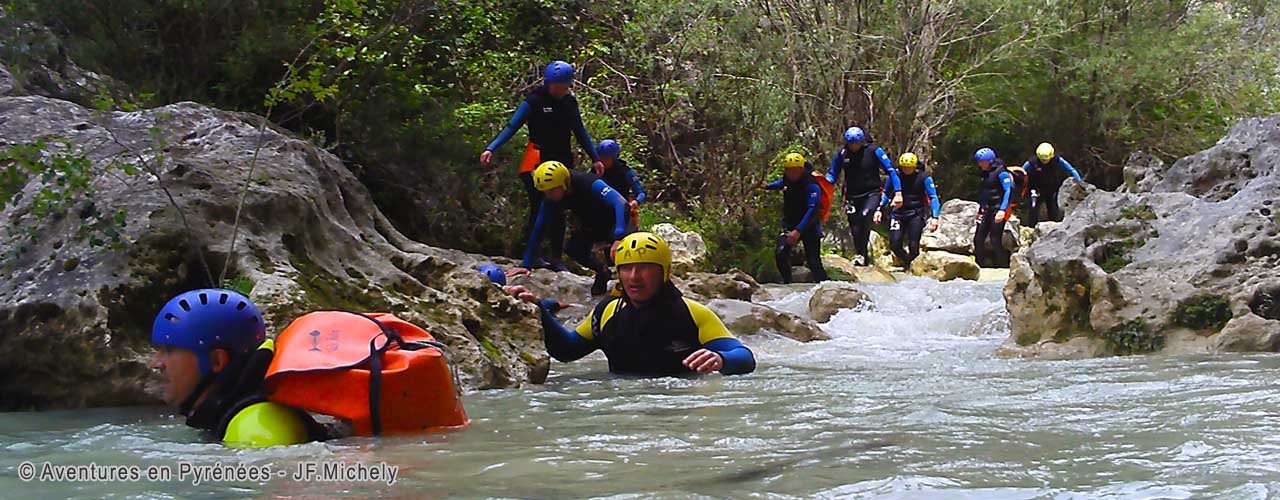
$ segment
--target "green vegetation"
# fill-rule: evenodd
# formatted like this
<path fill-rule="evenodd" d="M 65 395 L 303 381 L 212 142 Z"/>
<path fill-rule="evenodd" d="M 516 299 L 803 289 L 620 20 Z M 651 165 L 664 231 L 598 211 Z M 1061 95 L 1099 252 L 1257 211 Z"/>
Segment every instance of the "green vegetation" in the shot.
<path fill-rule="evenodd" d="M 1106 332 L 1099 333 L 1098 336 L 1107 342 L 1108 346 L 1114 354 L 1124 355 L 1149 353 L 1158 351 L 1164 347 L 1166 339 L 1163 334 L 1151 332 L 1146 322 L 1140 318 L 1121 325 Z"/>
<path fill-rule="evenodd" d="M 1144 245 L 1147 241 L 1140 239 L 1129 238 L 1110 242 L 1104 245 L 1095 258 L 1095 263 L 1106 272 L 1109 274 L 1118 271 L 1132 262 L 1131 257 L 1132 251 Z"/>
<path fill-rule="evenodd" d="M 802 151 L 822 171 L 846 125 L 863 124 L 891 155 L 916 151 L 933 172 L 943 198 L 974 197 L 977 185 L 970 157 L 977 146 L 993 146 L 1009 162 L 1020 161 L 1041 140 L 1050 140 L 1093 182 L 1111 188 L 1122 182 L 1119 164 L 1138 148 L 1172 159 L 1212 144 L 1236 118 L 1280 110 L 1274 62 L 1279 49 L 1276 2 L 1035 2 L 1023 0 L 973 0 L 964 2 L 668 1 L 528 2 L 513 0 L 285 0 L 267 3 L 159 0 L 87 0 L 79 2 L 0 0 L 0 56 L 22 85 L 41 61 L 60 55 L 128 85 L 129 95 L 101 94 L 91 98 L 99 107 L 127 108 L 188 100 L 264 115 L 354 163 L 382 210 L 409 236 L 431 244 L 512 256 L 523 244 L 512 237 L 522 224 L 523 195 L 514 175 L 524 131 L 498 152 L 498 173 L 477 166 L 479 152 L 499 131 L 547 62 L 561 58 L 579 67 L 578 95 L 589 130 L 596 139 L 617 138 L 654 200 L 644 221 L 670 220 L 704 234 L 716 268 L 772 268 L 759 250 L 771 247 L 780 199 L 755 188 L 778 168 L 775 159 L 788 150 Z M 21 28 L 26 21 L 49 27 L 47 32 Z"/>
<path fill-rule="evenodd" d="M 1229 301 L 1224 295 L 1202 294 L 1180 303 L 1171 314 L 1171 319 L 1174 324 L 1195 330 L 1208 331 L 1214 333 L 1219 332 L 1232 317 Z"/>
<path fill-rule="evenodd" d="M 1156 219 L 1157 217 L 1151 206 L 1143 204 L 1145 205 L 1133 207 L 1123 207 L 1120 211 L 1122 217 L 1126 219 L 1132 219 L 1142 221 L 1148 221 Z"/>

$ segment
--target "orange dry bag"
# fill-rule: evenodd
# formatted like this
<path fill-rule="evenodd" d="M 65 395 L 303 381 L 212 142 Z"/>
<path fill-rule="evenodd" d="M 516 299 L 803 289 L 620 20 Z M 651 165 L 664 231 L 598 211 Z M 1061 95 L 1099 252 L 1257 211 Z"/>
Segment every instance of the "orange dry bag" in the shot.
<path fill-rule="evenodd" d="M 402 434 L 459 429 L 469 424 L 445 356 L 444 346 L 435 341 L 425 330 L 388 314 L 364 314 L 334 311 L 308 313 L 294 320 L 276 339 L 276 353 L 266 375 L 265 386 L 269 400 L 308 411 L 350 420 L 357 435 Z"/>
<path fill-rule="evenodd" d="M 541 163 L 541 155 L 540 148 L 536 143 L 529 142 L 526 148 L 518 174 L 523 174 L 529 172 L 533 172 Z"/>
<path fill-rule="evenodd" d="M 827 181 L 825 175 L 815 172 L 811 172 L 814 182 L 818 183 L 821 189 L 821 194 L 819 208 L 820 221 L 826 222 L 829 219 L 830 211 L 834 198 L 835 185 Z"/>

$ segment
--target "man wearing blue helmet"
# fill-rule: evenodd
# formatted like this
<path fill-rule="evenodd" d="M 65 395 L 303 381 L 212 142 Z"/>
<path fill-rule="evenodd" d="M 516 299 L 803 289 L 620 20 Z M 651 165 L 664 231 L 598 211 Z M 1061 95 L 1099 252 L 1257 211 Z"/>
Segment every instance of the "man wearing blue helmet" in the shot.
<path fill-rule="evenodd" d="M 527 194 L 528 210 L 522 236 L 526 240 L 534 224 L 543 195 L 533 186 L 532 173 L 540 164 L 550 161 L 557 161 L 571 168 L 574 164 L 570 136 L 575 136 L 579 144 L 593 160 L 595 171 L 603 171 L 603 164 L 599 161 L 593 141 L 585 127 L 576 98 L 570 91 L 573 84 L 575 71 L 572 65 L 562 61 L 555 61 L 548 65 L 544 73 L 544 84 L 528 94 L 499 136 L 490 143 L 480 157 L 482 165 L 487 166 L 492 163 L 493 153 L 514 136 L 516 131 L 527 124 L 529 139 L 519 171 L 519 175 Z"/>
<path fill-rule="evenodd" d="M 293 444 L 326 438 L 326 430 L 303 411 L 266 400 L 261 394 L 261 383 L 274 353 L 274 343 L 266 338 L 265 326 L 260 312 L 248 298 L 234 291 L 218 289 L 202 289 L 184 293 L 170 300 L 161 310 L 154 321 L 151 339 L 157 350 L 149 365 L 164 377 L 163 399 L 187 417 L 186 424 L 210 433 L 213 438 L 232 446 L 253 447 Z"/>
<path fill-rule="evenodd" d="M 846 173 L 843 193 L 846 211 L 856 253 L 862 257 L 862 265 L 868 266 L 872 263 L 868 250 L 873 216 L 879 208 L 883 182 L 880 171 L 886 172 L 895 193 L 891 203 L 896 208 L 902 205 L 901 183 L 898 174 L 884 150 L 875 145 L 871 137 L 858 127 L 850 127 L 844 134 L 845 145 L 833 158 L 825 179 L 832 184 L 836 184 L 842 172 Z"/>
<path fill-rule="evenodd" d="M 597 148 L 597 154 L 605 169 L 599 173 L 601 179 L 610 187 L 627 200 L 630 209 L 632 230 L 637 229 L 638 223 L 638 204 L 645 202 L 647 197 L 634 171 L 619 157 L 620 151 L 620 146 L 615 140 L 603 140 Z"/>
<path fill-rule="evenodd" d="M 1016 202 L 1012 197 L 1016 196 L 1014 178 L 1003 162 L 990 147 L 977 150 L 974 157 L 980 168 L 982 179 L 979 201 L 978 222 L 973 242 L 976 261 L 981 267 L 999 267 L 1008 265 L 1008 257 L 1003 247 L 1003 236 L 1005 224 L 1009 218 L 1011 203 Z"/>

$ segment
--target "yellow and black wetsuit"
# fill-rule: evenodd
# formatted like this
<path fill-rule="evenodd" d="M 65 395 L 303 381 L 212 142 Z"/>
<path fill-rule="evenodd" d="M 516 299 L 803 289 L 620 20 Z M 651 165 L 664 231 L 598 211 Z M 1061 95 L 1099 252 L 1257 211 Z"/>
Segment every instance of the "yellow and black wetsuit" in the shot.
<path fill-rule="evenodd" d="M 685 297 L 668 281 L 655 298 L 641 306 L 624 297 L 608 297 L 597 305 L 590 316 L 572 332 L 555 320 L 553 311 L 558 310 L 558 304 L 551 300 L 543 300 L 541 317 L 544 330 L 544 340 L 549 354 L 561 362 L 569 362 L 579 359 L 598 349 L 606 354 L 611 372 L 625 374 L 659 376 L 687 374 L 691 372 L 682 362 L 697 350 L 705 348 L 720 355 L 724 362 L 721 372 L 727 375 L 751 373 L 755 368 L 754 354 L 726 329 L 720 319 L 705 306 Z"/>

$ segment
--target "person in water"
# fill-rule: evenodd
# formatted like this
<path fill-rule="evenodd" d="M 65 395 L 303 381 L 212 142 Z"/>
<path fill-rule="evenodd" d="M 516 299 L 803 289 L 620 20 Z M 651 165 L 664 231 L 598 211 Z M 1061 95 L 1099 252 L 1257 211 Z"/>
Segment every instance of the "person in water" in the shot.
<path fill-rule="evenodd" d="M 487 264 L 480 267 L 479 270 L 492 283 L 501 287 L 507 286 L 506 274 L 498 266 L 491 264 Z"/>
<path fill-rule="evenodd" d="M 784 158 L 784 176 L 762 187 L 771 190 L 783 190 L 784 203 L 782 224 L 783 230 L 775 250 L 775 261 L 784 283 L 792 282 L 791 257 L 792 251 L 798 243 L 803 242 L 807 266 L 811 272 L 815 281 L 826 281 L 828 277 L 821 261 L 821 246 L 822 232 L 818 206 L 821 198 L 821 187 L 814 181 L 812 173 L 813 169 L 800 153 L 789 153 Z"/>
<path fill-rule="evenodd" d="M 494 152 L 512 138 L 518 129 L 527 124 L 529 140 L 519 171 L 519 176 L 527 193 L 528 210 L 521 238 L 527 238 L 535 222 L 543 195 L 533 184 L 533 172 L 540 163 L 555 161 L 570 167 L 574 164 L 570 135 L 575 136 L 579 144 L 593 160 L 596 171 L 603 170 L 603 164 L 599 161 L 592 139 L 584 125 L 576 98 L 570 91 L 575 80 L 575 69 L 564 61 L 554 61 L 546 67 L 544 74 L 544 84 L 530 92 L 517 109 L 504 129 L 486 148 L 480 157 L 481 164 L 487 166 L 492 163 Z"/>
<path fill-rule="evenodd" d="M 561 305 L 553 299 L 539 299 L 522 287 L 515 287 L 508 294 L 539 306 L 545 344 L 549 355 L 562 362 L 575 361 L 597 350 L 602 350 L 608 359 L 610 372 L 619 374 L 649 376 L 671 376 L 718 371 L 726 375 L 745 374 L 754 371 L 756 364 L 753 353 L 729 332 L 718 317 L 707 307 L 683 296 L 671 280 L 671 250 L 665 241 L 651 233 L 639 232 L 626 236 L 617 247 L 615 259 L 622 284 L 622 297 L 608 297 L 597 304 L 589 316 L 573 330 L 567 329 L 554 317 Z"/>
<path fill-rule="evenodd" d="M 881 171 L 885 172 L 894 191 L 892 204 L 896 209 L 903 203 L 899 176 L 884 150 L 875 145 L 871 137 L 858 127 L 851 127 L 844 132 L 845 145 L 833 158 L 829 169 L 825 176 L 828 182 L 836 185 L 843 171 L 846 178 L 843 192 L 845 207 L 856 253 L 861 257 L 861 265 L 868 266 L 872 265 L 869 253 L 869 245 L 873 214 L 879 209 L 882 190 Z"/>
<path fill-rule="evenodd" d="M 1003 246 L 1003 236 L 1005 224 L 1009 218 L 1015 183 L 1013 176 L 991 148 L 981 148 L 975 154 L 975 159 L 979 167 L 982 178 L 979 199 L 978 222 L 973 242 L 976 261 L 981 267 L 999 267 L 1008 265 L 1008 257 Z"/>
<path fill-rule="evenodd" d="M 514 276 L 527 273 L 537 260 L 539 242 L 547 226 L 551 226 L 550 235 L 553 254 L 549 260 L 552 266 L 562 268 L 560 257 L 562 250 L 577 262 L 594 271 L 596 275 L 591 291 L 594 296 L 607 293 L 611 272 L 609 266 L 598 257 L 595 248 L 600 245 L 607 245 L 620 239 L 627 234 L 627 204 L 622 196 L 593 174 L 570 170 L 561 162 L 549 161 L 539 166 L 533 176 L 535 187 L 545 195 L 528 242 L 521 267 L 513 268 L 507 275 Z M 573 211 L 578 222 L 567 245 L 564 244 L 565 208 Z"/>
<path fill-rule="evenodd" d="M 638 204 L 645 202 L 647 197 L 635 172 L 619 157 L 620 151 L 620 146 L 615 140 L 603 140 L 597 148 L 597 154 L 604 167 L 598 174 L 606 183 L 628 201 L 630 216 L 630 229 L 638 230 Z"/>
<path fill-rule="evenodd" d="M 1046 142 L 1039 145 L 1036 150 L 1035 156 L 1024 163 L 1022 168 L 1027 172 L 1029 191 L 1029 201 L 1027 227 L 1034 227 L 1039 223 L 1041 207 L 1047 208 L 1047 214 L 1050 221 L 1060 221 L 1062 216 L 1058 201 L 1058 192 L 1063 180 L 1051 169 L 1055 164 L 1065 171 L 1077 181 L 1082 181 L 1081 176 L 1075 167 L 1064 158 L 1058 155 L 1051 144 Z"/>
<path fill-rule="evenodd" d="M 258 447 L 293 444 L 326 439 L 331 434 L 305 411 L 268 401 L 262 394 L 263 378 L 274 354 L 274 342 L 266 339 L 264 321 L 257 307 L 246 297 L 234 291 L 219 289 L 202 289 L 184 293 L 173 298 L 161 309 L 154 321 L 151 342 L 158 348 L 148 365 L 160 372 L 164 380 L 163 399 L 185 416 L 187 425 L 204 431 L 214 439 L 236 447 Z"/>
<path fill-rule="evenodd" d="M 898 159 L 899 175 L 902 187 L 901 191 L 895 191 L 890 182 L 886 182 L 880 204 L 887 204 L 890 193 L 901 194 L 903 202 L 900 207 L 892 209 L 890 224 L 890 249 L 902 263 L 904 268 L 909 269 L 912 263 L 920 254 L 920 241 L 926 226 L 930 232 L 937 230 L 940 213 L 940 202 L 931 176 L 920 166 L 918 157 L 912 153 L 905 153 Z M 874 223 L 881 223 L 882 212 L 877 210 Z"/>

